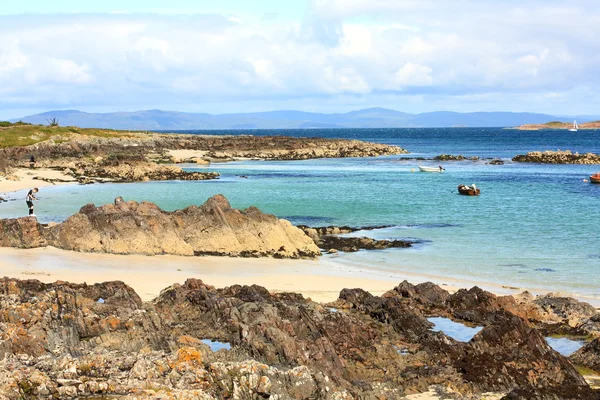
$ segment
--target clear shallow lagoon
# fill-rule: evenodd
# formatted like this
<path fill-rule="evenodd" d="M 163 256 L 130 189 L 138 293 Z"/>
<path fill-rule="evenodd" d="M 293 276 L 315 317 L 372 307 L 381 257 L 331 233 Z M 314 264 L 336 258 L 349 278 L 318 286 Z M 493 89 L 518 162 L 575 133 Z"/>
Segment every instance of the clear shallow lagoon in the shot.
<path fill-rule="evenodd" d="M 42 222 L 63 220 L 87 203 L 106 204 L 119 195 L 128 200 L 149 200 L 170 211 L 203 202 L 216 193 L 225 194 L 235 208 L 244 208 L 253 205 L 298 224 L 319 225 L 390 225 L 394 227 L 363 233 L 379 238 L 415 238 L 422 242 L 413 248 L 342 254 L 327 258 L 329 262 L 383 274 L 387 271 L 404 271 L 414 274 L 441 276 L 544 290 L 554 290 L 589 296 L 600 296 L 600 257 L 598 219 L 594 212 L 600 204 L 600 186 L 582 182 L 600 166 L 516 164 L 509 161 L 512 156 L 535 150 L 570 149 L 574 151 L 600 153 L 600 131 L 522 131 L 495 129 L 377 129 L 274 131 L 252 131 L 251 134 L 290 134 L 300 136 L 346 137 L 399 145 L 411 151 L 410 155 L 359 159 L 329 159 L 285 162 L 249 161 L 219 164 L 193 169 L 217 171 L 222 175 L 220 180 L 192 182 L 154 182 L 41 188 L 36 213 Z M 435 162 L 406 160 L 405 157 L 432 157 L 442 153 L 498 157 L 507 161 L 505 165 L 487 165 L 486 160 L 442 163 L 446 170 L 443 174 L 418 173 L 417 165 L 439 165 Z M 9 195 L 17 201 L 0 204 L 0 217 L 20 216 L 25 214 L 24 192 Z M 476 183 L 483 193 L 478 197 L 458 196 L 455 188 L 461 183 Z"/>

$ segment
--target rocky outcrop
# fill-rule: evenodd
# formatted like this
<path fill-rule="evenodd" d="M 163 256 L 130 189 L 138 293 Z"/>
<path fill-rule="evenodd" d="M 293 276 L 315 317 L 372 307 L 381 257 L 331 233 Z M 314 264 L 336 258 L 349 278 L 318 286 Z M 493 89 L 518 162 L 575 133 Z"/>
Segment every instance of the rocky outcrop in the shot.
<path fill-rule="evenodd" d="M 572 362 L 578 365 L 581 365 L 600 373 L 600 338 L 597 338 L 592 341 L 588 343 L 583 347 L 568 357 Z"/>
<path fill-rule="evenodd" d="M 516 162 L 541 163 L 552 164 L 600 164 L 600 155 L 592 153 L 578 154 L 580 153 L 573 153 L 569 150 L 562 151 L 558 150 L 559 151 L 546 151 L 542 152 L 538 151 L 534 152 L 529 152 L 525 155 L 517 155 L 512 160 Z"/>
<path fill-rule="evenodd" d="M 218 195 L 209 199 L 201 206 L 192 206 L 172 212 L 163 211 L 153 203 L 124 202 L 120 197 L 112 204 L 99 207 L 89 204 L 62 223 L 45 227 L 32 218 L 23 218 L 11 220 L 0 220 L 0 228 L 5 234 L 0 241 L 1 245 L 16 247 L 39 247 L 48 245 L 67 250 L 121 254 L 138 254 L 213 255 L 255 257 L 264 256 L 286 258 L 314 257 L 320 255 L 318 247 L 300 230 L 287 221 L 278 219 L 272 215 L 263 213 L 253 206 L 243 211 L 232 208 L 225 197 Z"/>
<path fill-rule="evenodd" d="M 316 244 L 321 248 L 331 251 L 333 249 L 338 251 L 353 252 L 363 249 L 364 250 L 380 250 L 390 248 L 406 248 L 412 246 L 412 242 L 401 240 L 381 240 L 365 237 L 350 237 L 328 236 L 322 236 Z"/>
<path fill-rule="evenodd" d="M 330 157 L 361 157 L 402 154 L 408 151 L 396 146 L 345 139 L 301 138 L 286 136 L 217 135 L 149 134 L 130 133 L 112 137 L 105 137 L 78 135 L 59 143 L 51 140 L 30 146 L 0 149 L 0 154 L 8 160 L 28 160 L 27 154 L 36 153 L 39 166 L 49 166 L 54 160 L 69 159 L 74 162 L 85 157 L 106 157 L 112 154 L 126 154 L 128 158 L 142 157 L 146 159 L 165 160 L 173 160 L 167 153 L 168 150 L 195 150 L 203 153 L 203 158 L 210 160 L 222 160 L 238 158 L 255 158 L 275 160 L 293 160 Z"/>
<path fill-rule="evenodd" d="M 339 251 L 350 252 L 354 252 L 362 249 L 367 250 L 379 250 L 389 248 L 402 248 L 411 247 L 414 241 L 400 240 L 380 240 L 367 237 L 346 237 L 338 235 L 364 230 L 371 230 L 385 228 L 389 226 L 366 227 L 358 228 L 343 226 L 311 227 L 303 225 L 297 226 L 304 231 L 315 243 L 320 248 L 332 252 Z"/>
<path fill-rule="evenodd" d="M 537 328 L 547 334 L 576 335 L 583 335 L 600 336 L 600 315 L 597 309 L 589 304 L 573 298 L 552 294 L 534 296 L 527 292 L 521 294 L 514 296 L 517 302 L 525 310 L 526 308 L 527 319 L 536 324 Z"/>
<path fill-rule="evenodd" d="M 466 157 L 462 155 L 443 154 L 437 156 L 433 158 L 433 160 L 440 161 L 462 161 L 466 160 L 475 161 L 479 160 L 479 157 L 477 156 Z"/>
<path fill-rule="evenodd" d="M 0 219 L 0 247 L 8 247 L 29 248 L 44 247 L 48 245 L 43 228 L 37 221 L 35 217 L 22 217 L 24 218 L 8 219 Z"/>
<path fill-rule="evenodd" d="M 220 175 L 215 172 L 193 172 L 185 171 L 178 166 L 158 164 L 152 162 L 146 161 L 141 157 L 127 156 L 122 156 L 118 157 L 111 157 L 107 159 L 100 157 L 95 161 L 86 160 L 82 161 L 56 160 L 51 163 L 51 167 L 73 177 L 81 183 L 108 182 L 126 182 L 149 181 L 176 180 L 200 180 L 217 179 Z"/>
<path fill-rule="evenodd" d="M 430 283 L 414 286 L 404 282 L 381 298 L 359 289 L 344 289 L 336 302 L 325 307 L 292 293 L 272 294 L 260 286 L 233 286 L 219 290 L 194 278 L 167 288 L 152 302 L 142 303 L 137 295 L 120 281 L 91 285 L 78 285 L 59 282 L 53 284 L 4 278 L 0 280 L 0 398 L 14 399 L 46 397 L 68 399 L 92 395 L 101 396 L 117 395 L 140 399 L 161 398 L 195 399 L 230 398 L 250 399 L 267 398 L 296 399 L 397 399 L 433 388 L 453 392 L 452 398 L 480 398 L 482 393 L 494 390 L 501 392 L 528 393 L 529 398 L 598 398 L 566 359 L 550 349 L 540 334 L 523 319 L 505 311 L 481 312 L 486 322 L 484 329 L 469 342 L 459 342 L 440 332 L 432 332 L 422 310 L 446 307 L 448 293 Z M 230 350 L 211 351 L 206 343 L 208 339 L 229 343 Z"/>

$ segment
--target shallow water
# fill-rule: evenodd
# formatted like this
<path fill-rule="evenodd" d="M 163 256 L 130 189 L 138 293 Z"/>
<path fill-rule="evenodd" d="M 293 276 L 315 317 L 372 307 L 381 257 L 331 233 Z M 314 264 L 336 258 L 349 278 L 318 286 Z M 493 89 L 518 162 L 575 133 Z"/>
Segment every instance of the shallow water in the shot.
<path fill-rule="evenodd" d="M 232 349 L 230 343 L 217 341 L 216 340 L 206 339 L 202 339 L 201 342 L 207 345 L 208 345 L 212 352 L 216 352 L 216 351 L 224 349 L 224 350 L 228 350 Z"/>
<path fill-rule="evenodd" d="M 557 338 L 547 337 L 546 340 L 550 347 L 559 353 L 564 356 L 568 356 L 574 353 L 585 345 L 585 342 L 580 340 L 575 340 L 567 338 Z"/>
<path fill-rule="evenodd" d="M 428 318 L 428 321 L 434 324 L 432 331 L 437 332 L 442 332 L 449 337 L 461 342 L 468 342 L 479 332 L 484 328 L 480 326 L 476 327 L 469 327 L 461 323 L 455 322 L 448 318 L 438 317 Z"/>
<path fill-rule="evenodd" d="M 600 131 L 580 131 L 575 134 L 563 131 L 526 132 L 496 129 L 420 129 L 376 130 L 316 130 L 276 132 L 308 136 L 343 136 L 400 145 L 416 153 L 407 156 L 430 156 L 447 153 L 505 158 L 506 165 L 488 165 L 485 161 L 446 162 L 444 174 L 418 173 L 418 165 L 437 165 L 437 162 L 406 160 L 405 156 L 347 159 L 328 159 L 284 162 L 254 161 L 237 162 L 199 167 L 189 165 L 189 169 L 218 171 L 222 178 L 214 181 L 184 182 L 176 181 L 41 188 L 35 212 L 41 222 L 61 221 L 87 203 L 106 204 L 119 195 L 128 200 L 149 200 L 170 211 L 203 202 L 216 193 L 225 194 L 235 208 L 243 208 L 254 205 L 266 212 L 289 219 L 295 224 L 368 226 L 393 225 L 385 229 L 359 232 L 354 234 L 390 239 L 413 239 L 421 242 L 412 248 L 340 254 L 327 260 L 343 266 L 373 271 L 385 275 L 386 271 L 400 271 L 545 290 L 562 291 L 578 295 L 600 296 L 599 264 L 597 245 L 599 235 L 597 220 L 593 212 L 600 202 L 600 186 L 581 181 L 600 166 L 518 164 L 510 162 L 509 157 L 528 151 L 563 148 L 600 153 Z M 9 195 L 19 201 L 0 204 L 0 218 L 24 215 L 24 191 Z M 483 193 L 478 197 L 457 196 L 456 188 L 459 183 L 476 183 Z"/>
<path fill-rule="evenodd" d="M 437 332 L 442 332 L 446 335 L 460 342 L 468 342 L 478 333 L 484 328 L 480 326 L 474 327 L 470 327 L 461 323 L 455 322 L 448 318 L 440 317 L 428 318 L 428 321 L 434 324 L 432 331 Z M 575 340 L 567 338 L 560 338 L 546 337 L 545 339 L 549 346 L 563 356 L 569 356 L 584 346 L 586 342 L 579 340 Z"/>

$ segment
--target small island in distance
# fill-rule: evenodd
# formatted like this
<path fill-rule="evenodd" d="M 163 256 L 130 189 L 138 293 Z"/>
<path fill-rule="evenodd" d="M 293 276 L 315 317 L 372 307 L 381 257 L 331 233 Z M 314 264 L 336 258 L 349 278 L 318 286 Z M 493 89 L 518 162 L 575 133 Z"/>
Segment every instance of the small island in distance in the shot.
<path fill-rule="evenodd" d="M 573 127 L 573 123 L 564 122 L 560 121 L 553 121 L 542 124 L 527 124 L 521 125 L 515 128 L 521 130 L 532 130 L 555 129 L 570 129 Z M 588 129 L 600 129 L 600 120 L 597 121 L 585 122 L 577 125 L 579 130 Z"/>

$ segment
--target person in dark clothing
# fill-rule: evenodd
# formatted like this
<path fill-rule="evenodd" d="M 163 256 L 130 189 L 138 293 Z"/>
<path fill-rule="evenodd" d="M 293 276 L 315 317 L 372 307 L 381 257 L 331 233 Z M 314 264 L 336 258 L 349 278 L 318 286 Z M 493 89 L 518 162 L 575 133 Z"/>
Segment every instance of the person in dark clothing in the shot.
<path fill-rule="evenodd" d="M 33 200 L 37 201 L 38 200 L 36 196 L 34 194 L 38 192 L 38 188 L 34 188 L 27 193 L 26 200 L 27 205 L 29 209 L 29 216 L 34 216 L 35 218 L 34 209 L 34 205 Z"/>
<path fill-rule="evenodd" d="M 30 161 L 29 159 L 30 164 L 30 168 L 34 168 L 35 167 L 35 163 L 36 163 L 34 155 L 30 155 Z"/>

